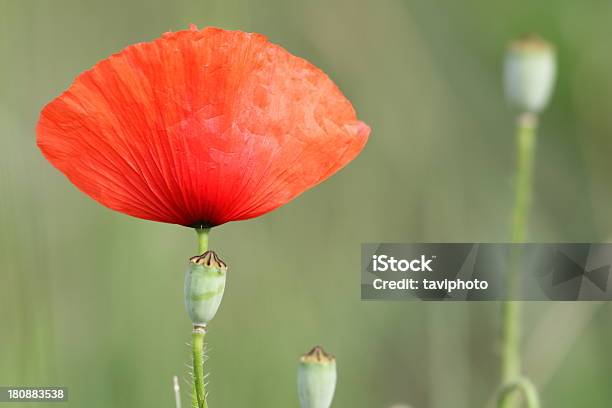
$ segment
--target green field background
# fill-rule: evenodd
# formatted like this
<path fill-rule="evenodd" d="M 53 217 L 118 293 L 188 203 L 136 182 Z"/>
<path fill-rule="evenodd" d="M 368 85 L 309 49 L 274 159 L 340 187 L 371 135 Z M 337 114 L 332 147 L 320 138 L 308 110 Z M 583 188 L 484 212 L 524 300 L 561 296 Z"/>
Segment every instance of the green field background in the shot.
<path fill-rule="evenodd" d="M 556 44 L 559 57 L 559 79 L 551 106 L 543 115 L 537 155 L 535 205 L 530 229 L 533 242 L 612 240 L 612 23 L 611 1 L 369 0 L 217 0 L 213 1 L 107 0 L 0 0 L 0 385 L 60 385 L 69 387 L 70 401 L 65 406 L 80 408 L 140 407 L 173 408 L 172 375 L 181 376 L 186 407 L 190 327 L 181 299 L 186 260 L 196 252 L 196 234 L 187 228 L 137 220 L 109 210 L 87 198 L 45 161 L 35 145 L 34 127 L 42 106 L 69 86 L 75 75 L 131 43 L 152 40 L 165 31 L 184 29 L 190 23 L 259 32 L 324 69 L 353 102 L 359 115 L 374 130 L 362 155 L 337 175 L 280 209 L 258 219 L 225 225 L 211 231 L 211 245 L 230 266 L 224 302 L 209 331 L 209 401 L 211 408 L 298 408 L 295 376 L 297 357 L 318 343 L 337 356 L 339 376 L 334 408 L 387 408 L 399 402 L 415 408 L 475 408 L 487 406 L 497 386 L 499 303 L 360 302 L 359 252 L 362 241 L 507 242 L 514 162 L 513 113 L 504 103 L 500 75 L 505 44 L 518 35 L 535 30 Z M 544 407 L 609 407 L 612 403 L 612 309 L 607 303 L 526 303 L 523 351 L 525 370 L 542 391 Z"/>

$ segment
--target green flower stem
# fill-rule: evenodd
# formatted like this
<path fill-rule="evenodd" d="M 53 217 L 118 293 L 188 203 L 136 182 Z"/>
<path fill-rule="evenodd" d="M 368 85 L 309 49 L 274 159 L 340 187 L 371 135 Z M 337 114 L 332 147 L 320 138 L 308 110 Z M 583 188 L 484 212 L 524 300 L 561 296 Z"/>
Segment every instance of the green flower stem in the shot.
<path fill-rule="evenodd" d="M 210 228 L 196 228 L 196 232 L 198 237 L 198 248 L 199 256 L 208 250 L 208 245 Z"/>
<path fill-rule="evenodd" d="M 194 383 L 192 386 L 192 408 L 199 408 L 199 405 L 196 392 L 195 385 Z"/>
<path fill-rule="evenodd" d="M 515 198 L 512 222 L 512 243 L 524 243 L 527 235 L 527 228 L 532 199 L 533 179 L 537 118 L 536 114 L 526 113 L 519 117 L 517 125 L 517 173 L 515 183 Z M 520 344 L 521 311 L 520 302 L 507 300 L 502 305 L 502 348 L 501 377 L 502 387 L 508 390 L 498 401 L 498 408 L 513 408 L 516 404 L 511 392 L 518 387 L 511 386 L 517 383 L 521 377 Z M 520 287 L 519 263 L 515 254 L 511 254 L 509 272 L 507 276 L 507 299 L 514 299 Z M 536 388 L 532 386 L 534 393 Z"/>
<path fill-rule="evenodd" d="M 193 376 L 193 380 L 194 384 L 193 388 L 192 403 L 195 408 L 207 408 L 205 384 L 204 363 L 204 340 L 206 332 L 206 327 L 197 325 L 194 325 L 192 335 Z M 198 248 L 199 254 L 203 254 L 208 250 L 209 232 L 210 228 L 196 228 L 198 239 Z"/>
<path fill-rule="evenodd" d="M 534 162 L 536 139 L 537 115 L 530 113 L 525 113 L 519 117 L 517 125 L 517 175 L 515 189 L 515 199 L 513 212 L 512 229 L 512 242 L 519 243 L 525 242 L 527 234 L 527 227 L 532 199 Z"/>
<path fill-rule="evenodd" d="M 194 326 L 192 336 L 193 358 L 193 366 L 194 388 L 196 398 L 192 400 L 197 401 L 197 408 L 207 408 L 204 374 L 204 340 L 206 332 L 204 327 L 198 326 Z"/>
<path fill-rule="evenodd" d="M 521 377 L 516 381 L 502 388 L 500 391 L 498 399 L 498 405 L 503 406 L 509 398 L 513 392 L 518 391 L 522 392 L 524 396 L 527 408 L 540 408 L 541 406 L 539 396 L 536 388 L 532 382 L 526 378 Z"/>

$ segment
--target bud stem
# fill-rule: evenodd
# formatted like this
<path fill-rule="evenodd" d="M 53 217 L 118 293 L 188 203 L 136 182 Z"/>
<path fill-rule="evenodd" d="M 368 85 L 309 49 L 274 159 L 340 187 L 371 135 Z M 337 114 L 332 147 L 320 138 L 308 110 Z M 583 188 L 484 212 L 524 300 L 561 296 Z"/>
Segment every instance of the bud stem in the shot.
<path fill-rule="evenodd" d="M 197 408 L 207 408 L 205 384 L 204 377 L 205 377 L 204 370 L 204 340 L 206 332 L 205 328 L 201 326 L 194 326 L 192 337 L 193 367 L 194 387 L 194 392 L 197 398 L 194 398 L 194 403 L 197 399 Z"/>
<path fill-rule="evenodd" d="M 513 386 L 521 377 L 520 340 L 521 313 L 520 302 L 512 301 L 520 287 L 519 264 L 515 256 L 511 255 L 507 277 L 506 300 L 502 305 L 501 315 L 502 319 L 502 346 L 501 377 L 502 387 L 508 390 L 498 402 L 498 408 L 511 408 L 516 406 L 516 399 L 509 395 L 517 388 Z M 515 182 L 515 198 L 512 219 L 512 228 L 511 237 L 513 243 L 524 243 L 527 235 L 527 228 L 531 206 L 533 185 L 533 176 L 536 139 L 537 115 L 532 113 L 525 113 L 519 116 L 517 123 L 517 170 Z"/>
<path fill-rule="evenodd" d="M 533 184 L 533 173 L 536 139 L 537 117 L 534 113 L 525 113 L 519 116 L 517 123 L 517 173 L 515 183 L 515 199 L 513 212 L 512 235 L 512 242 L 517 243 L 523 243 L 526 238 L 526 232 L 529 216 L 529 212 L 531 207 Z"/>
<path fill-rule="evenodd" d="M 197 406 L 199 408 L 208 408 L 206 400 L 204 365 L 204 340 L 206 332 L 205 327 L 194 325 L 192 335 L 193 376 L 194 385 L 193 389 L 194 395 L 193 401 Z M 204 254 L 208 249 L 209 234 L 210 228 L 196 228 L 196 232 L 198 237 L 198 248 L 199 254 Z"/>
<path fill-rule="evenodd" d="M 524 396 L 527 408 L 540 408 L 541 406 L 538 392 L 534 384 L 526 378 L 520 378 L 515 382 L 507 385 L 500 389 L 498 397 L 498 402 L 499 406 L 503 406 L 509 398 L 513 392 L 521 391 Z"/>

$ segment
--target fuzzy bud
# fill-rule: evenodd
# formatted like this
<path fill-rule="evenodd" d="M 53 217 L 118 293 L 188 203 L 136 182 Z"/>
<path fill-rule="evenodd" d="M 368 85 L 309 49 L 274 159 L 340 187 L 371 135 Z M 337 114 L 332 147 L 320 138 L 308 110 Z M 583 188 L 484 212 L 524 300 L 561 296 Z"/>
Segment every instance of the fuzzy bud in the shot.
<path fill-rule="evenodd" d="M 206 326 L 214 317 L 220 305 L 224 292 L 226 280 L 227 265 L 212 251 L 208 251 L 200 256 L 191 257 L 185 280 L 185 303 L 187 311 L 191 320 L 194 325 Z"/>
<path fill-rule="evenodd" d="M 336 363 L 334 357 L 325 353 L 321 347 L 317 346 L 309 352 L 301 357 L 299 362 L 297 379 L 299 400 L 302 408 L 330 408 L 334 394 L 336 382 Z"/>
<path fill-rule="evenodd" d="M 504 81 L 506 97 L 510 103 L 522 112 L 539 113 L 546 107 L 551 97 L 556 77 L 556 56 L 553 46 L 538 36 L 530 35 L 511 43 L 506 53 L 504 68 Z"/>

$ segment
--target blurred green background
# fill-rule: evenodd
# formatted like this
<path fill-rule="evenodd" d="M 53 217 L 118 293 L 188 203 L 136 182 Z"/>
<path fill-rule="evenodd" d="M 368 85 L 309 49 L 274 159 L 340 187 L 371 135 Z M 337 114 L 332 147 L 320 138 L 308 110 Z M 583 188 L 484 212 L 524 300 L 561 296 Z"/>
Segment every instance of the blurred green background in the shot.
<path fill-rule="evenodd" d="M 612 37 L 612 3 L 608 1 L 367 0 L 217 0 L 213 1 L 109 0 L 0 0 L 0 385 L 63 385 L 69 387 L 71 407 L 173 407 L 171 379 L 175 373 L 186 380 L 190 326 L 181 301 L 186 259 L 196 251 L 195 233 L 185 228 L 138 220 L 110 211 L 80 193 L 43 159 L 35 145 L 34 127 L 41 107 L 65 89 L 77 74 L 129 44 L 153 39 L 165 31 L 185 28 L 191 23 L 260 32 L 325 70 L 353 102 L 361 118 L 374 130 L 362 155 L 336 176 L 284 207 L 259 219 L 225 225 L 212 231 L 211 244 L 230 265 L 226 297 L 209 333 L 210 407 L 297 407 L 295 374 L 297 357 L 319 342 L 338 358 L 339 380 L 334 407 L 386 408 L 401 401 L 415 408 L 482 408 L 489 402 L 498 381 L 498 304 L 360 302 L 359 297 L 359 243 L 379 241 L 507 241 L 514 160 L 513 115 L 504 102 L 500 76 L 504 44 L 521 33 L 537 31 L 558 46 L 559 78 L 552 105 L 543 115 L 538 148 L 535 206 L 531 228 L 533 241 L 605 241 L 612 237 L 612 136 L 612 56 L 607 39 Z M 607 303 L 526 303 L 524 353 L 526 370 L 542 391 L 545 407 L 608 407 L 612 401 L 611 308 Z"/>

